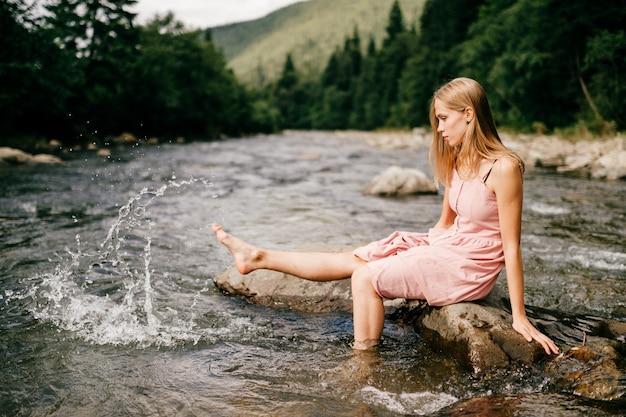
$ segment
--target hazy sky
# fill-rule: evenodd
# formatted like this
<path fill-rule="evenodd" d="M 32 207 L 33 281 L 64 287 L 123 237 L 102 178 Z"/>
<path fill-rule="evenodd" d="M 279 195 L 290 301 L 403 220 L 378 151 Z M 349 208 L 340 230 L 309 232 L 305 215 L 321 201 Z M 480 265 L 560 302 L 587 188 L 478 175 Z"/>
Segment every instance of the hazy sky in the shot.
<path fill-rule="evenodd" d="M 250 20 L 265 16 L 269 13 L 285 6 L 303 0 L 139 0 L 134 10 L 138 15 L 137 21 L 142 24 L 157 14 L 163 15 L 169 11 L 173 12 L 176 18 L 190 28 L 205 28 L 223 24 Z"/>

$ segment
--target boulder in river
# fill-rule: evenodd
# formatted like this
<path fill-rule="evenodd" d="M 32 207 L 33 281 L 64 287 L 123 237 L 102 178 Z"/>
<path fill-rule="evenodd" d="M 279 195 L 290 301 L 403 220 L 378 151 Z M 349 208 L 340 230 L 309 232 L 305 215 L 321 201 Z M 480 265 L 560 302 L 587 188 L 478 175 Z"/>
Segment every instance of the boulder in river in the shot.
<path fill-rule="evenodd" d="M 373 178 L 365 190 L 365 194 L 371 195 L 388 196 L 403 196 L 415 194 L 431 194 L 438 192 L 433 180 L 428 178 L 425 174 L 416 169 L 407 168 L 403 168 L 396 166 L 392 166 Z"/>
<path fill-rule="evenodd" d="M 481 373 L 493 368 L 501 368 L 513 361 L 529 364 L 536 363 L 547 354 L 538 343 L 529 343 L 511 327 L 512 321 L 511 315 L 504 310 L 477 303 L 465 302 L 438 308 L 429 308 L 418 322 L 416 327 L 421 338 L 429 342 L 435 350 L 448 352 L 456 359 L 458 363 L 472 370 L 476 373 Z"/>

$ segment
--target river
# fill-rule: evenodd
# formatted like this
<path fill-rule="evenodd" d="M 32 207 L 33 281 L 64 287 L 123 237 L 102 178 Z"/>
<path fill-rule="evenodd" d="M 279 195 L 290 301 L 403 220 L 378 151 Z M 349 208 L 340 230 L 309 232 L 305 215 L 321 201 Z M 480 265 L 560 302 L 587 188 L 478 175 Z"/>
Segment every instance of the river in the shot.
<path fill-rule="evenodd" d="M 470 399 L 489 398 L 479 415 L 621 416 L 615 404 L 595 403 L 561 393 L 541 370 L 515 367 L 483 377 L 468 373 L 444 354 L 435 352 L 408 327 L 389 319 L 385 327 L 382 346 L 376 355 L 354 355 L 351 349 L 352 317 L 343 312 L 314 314 L 257 306 L 219 292 L 212 279 L 233 264 L 228 252 L 211 236 L 210 223 L 219 222 L 229 231 L 256 244 L 283 249 L 305 247 L 315 242 L 335 246 L 366 243 L 398 230 L 425 230 L 437 221 L 442 196 L 428 195 L 392 199 L 363 195 L 367 182 L 391 165 L 417 168 L 429 174 L 427 148 L 386 149 L 370 146 L 360 139 L 319 132 L 293 132 L 277 135 L 184 144 L 139 145 L 113 150 L 109 158 L 86 151 L 67 150 L 62 165 L 0 166 L 0 354 L 3 362 L 0 383 L 0 416 L 341 416 L 450 415 L 447 407 Z M 625 183 L 569 177 L 531 168 L 526 175 L 522 241 L 526 273 L 526 304 L 567 316 L 586 315 L 626 321 L 626 238 Z M 506 291 L 506 282 L 501 276 L 497 286 Z M 560 346 L 573 341 L 561 338 Z"/>

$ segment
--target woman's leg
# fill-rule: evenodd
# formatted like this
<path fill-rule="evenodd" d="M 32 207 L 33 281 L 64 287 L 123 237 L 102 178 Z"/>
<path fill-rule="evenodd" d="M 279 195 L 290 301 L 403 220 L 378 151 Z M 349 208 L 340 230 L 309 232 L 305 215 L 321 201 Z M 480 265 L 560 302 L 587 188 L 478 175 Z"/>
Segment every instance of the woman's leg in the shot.
<path fill-rule="evenodd" d="M 257 269 L 266 269 L 278 271 L 310 280 L 319 281 L 327 281 L 350 278 L 355 270 L 360 266 L 364 265 L 365 261 L 355 256 L 352 252 L 334 253 L 294 252 L 267 250 L 252 245 L 225 232 L 221 226 L 213 223 L 212 228 L 218 240 L 228 248 L 234 258 L 236 266 L 240 273 L 246 274 Z"/>
<path fill-rule="evenodd" d="M 369 269 L 365 266 L 361 266 L 354 271 L 351 282 L 352 287 L 353 307 L 354 337 L 354 349 L 359 350 L 366 350 L 377 344 L 382 334 L 385 319 L 383 300 L 375 290 L 370 278 L 370 274 Z"/>
<path fill-rule="evenodd" d="M 382 334 L 384 323 L 384 307 L 382 299 L 375 290 L 370 279 L 370 274 L 365 261 L 355 256 L 352 252 L 338 253 L 321 253 L 276 251 L 263 249 L 252 245 L 225 232 L 220 225 L 213 224 L 212 228 L 218 240 L 228 248 L 235 260 L 236 266 L 241 274 L 246 274 L 257 269 L 269 269 L 293 275 L 305 279 L 317 281 L 326 281 L 351 278 L 353 302 L 354 332 L 354 350 L 366 350 L 377 344 Z"/>

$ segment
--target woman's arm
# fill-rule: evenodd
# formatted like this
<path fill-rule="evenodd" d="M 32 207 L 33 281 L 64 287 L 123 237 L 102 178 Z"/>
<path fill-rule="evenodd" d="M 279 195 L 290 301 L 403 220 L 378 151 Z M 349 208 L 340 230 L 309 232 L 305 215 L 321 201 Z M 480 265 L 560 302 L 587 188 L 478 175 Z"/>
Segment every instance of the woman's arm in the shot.
<path fill-rule="evenodd" d="M 513 319 L 513 328 L 525 337 L 529 342 L 534 340 L 541 344 L 547 353 L 558 353 L 558 348 L 554 342 L 535 328 L 527 318 L 524 303 L 524 274 L 520 244 L 521 238 L 521 222 L 523 190 L 522 174 L 516 160 L 508 158 L 500 158 L 494 167 L 488 181 L 488 185 L 492 187 L 497 199 L 499 218 L 504 254 L 507 279 Z"/>
<path fill-rule="evenodd" d="M 445 229 L 451 226 L 456 218 L 456 214 L 451 208 L 449 204 L 449 187 L 445 188 L 444 196 L 440 218 L 433 228 L 438 229 Z"/>

